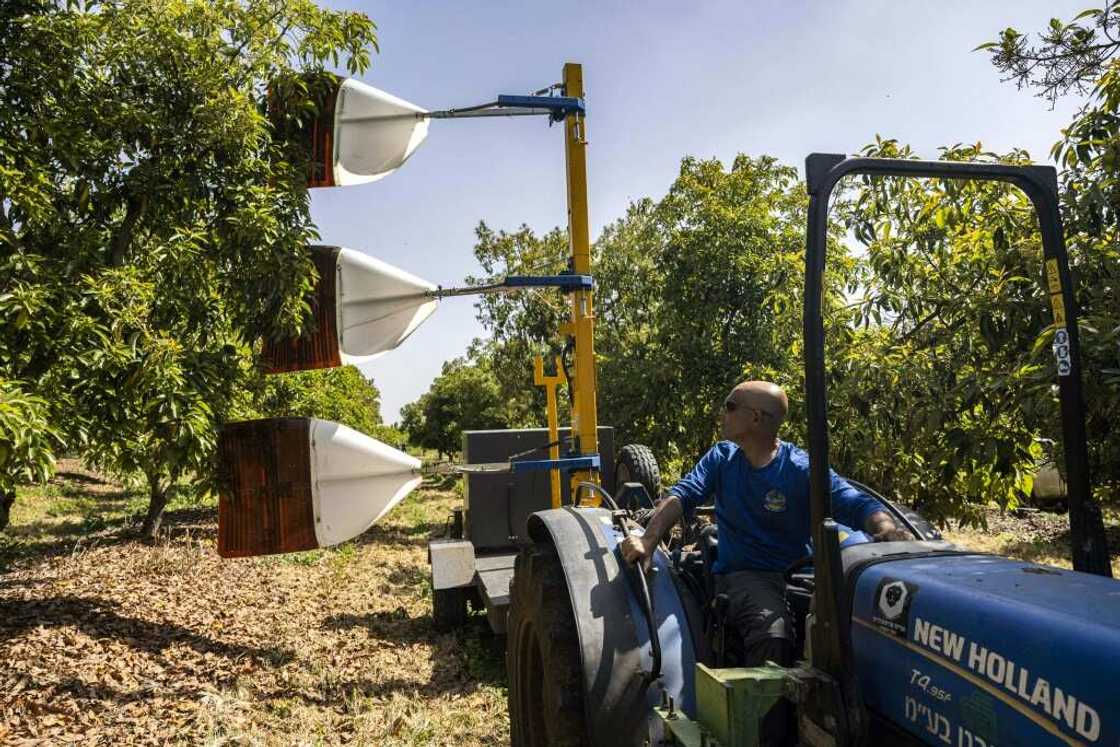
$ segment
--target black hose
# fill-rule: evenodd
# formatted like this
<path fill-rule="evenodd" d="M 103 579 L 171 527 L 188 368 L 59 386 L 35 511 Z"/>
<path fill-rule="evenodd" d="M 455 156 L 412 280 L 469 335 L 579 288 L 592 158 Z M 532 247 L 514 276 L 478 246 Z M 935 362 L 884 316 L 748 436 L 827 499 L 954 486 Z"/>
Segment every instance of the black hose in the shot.
<path fill-rule="evenodd" d="M 595 483 L 588 481 L 583 481 L 576 484 L 576 493 L 573 499 L 573 504 L 578 506 L 580 502 L 580 490 L 586 488 L 598 492 L 605 501 L 606 501 L 613 511 L 620 511 L 619 507 L 610 494 L 601 486 Z"/>
<path fill-rule="evenodd" d="M 646 619 L 648 634 L 651 646 L 651 654 L 652 662 L 651 671 L 647 674 L 643 673 L 644 678 L 651 682 L 658 679 L 661 675 L 662 655 L 660 642 L 654 623 L 651 597 L 647 580 L 640 564 L 635 564 L 635 572 L 640 582 L 641 600 Z"/>
<path fill-rule="evenodd" d="M 507 458 L 511 461 L 543 450 L 550 449 L 555 446 L 560 446 L 571 441 L 570 437 L 566 438 L 561 438 L 541 446 L 534 447 L 511 455 Z"/>
<path fill-rule="evenodd" d="M 651 595 L 646 577 L 640 564 L 634 564 L 634 571 L 639 581 L 639 601 L 644 612 L 651 649 L 652 666 L 650 673 L 642 673 L 649 683 L 660 678 L 661 673 L 662 653 L 659 638 L 655 627 Z M 588 481 L 583 481 L 576 484 L 575 505 L 579 504 L 580 491 L 585 488 L 599 493 L 615 512 L 620 510 L 613 498 L 601 485 Z M 617 526 L 624 536 L 628 536 L 622 517 L 615 517 Z M 627 562 L 618 547 L 619 558 L 625 573 L 627 568 L 631 564 Z"/>
<path fill-rule="evenodd" d="M 641 674 L 647 683 L 657 680 L 661 676 L 662 656 L 660 641 L 654 622 L 652 599 L 648 583 L 640 562 L 633 564 L 632 571 L 636 574 L 638 579 L 639 603 L 645 616 L 647 631 L 650 642 L 652 663 L 650 672 Z M 626 524 L 628 520 L 621 513 L 615 516 L 615 525 L 624 537 L 629 536 Z M 632 565 L 627 562 L 621 551 L 621 544 L 615 548 L 624 573 L 631 572 L 627 567 Z M 605 496 L 607 491 L 602 491 Z"/>

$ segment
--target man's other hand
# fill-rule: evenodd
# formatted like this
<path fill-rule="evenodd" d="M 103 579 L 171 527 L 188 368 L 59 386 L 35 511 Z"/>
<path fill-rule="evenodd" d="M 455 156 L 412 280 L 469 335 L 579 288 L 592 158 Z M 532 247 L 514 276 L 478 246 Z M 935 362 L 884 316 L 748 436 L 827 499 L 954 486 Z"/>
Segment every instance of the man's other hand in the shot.
<path fill-rule="evenodd" d="M 915 539 L 911 533 L 895 526 L 882 529 L 873 535 L 873 539 L 877 542 L 894 541 L 911 541 Z"/>
<path fill-rule="evenodd" d="M 907 541 L 915 539 L 909 532 L 897 526 L 891 516 L 884 511 L 876 511 L 866 520 L 864 529 L 876 542 L 893 541 Z"/>
<path fill-rule="evenodd" d="M 641 561 L 642 571 L 649 572 L 652 563 L 653 553 L 653 545 L 647 545 L 645 538 L 634 535 L 629 535 L 621 544 L 622 552 L 624 559 L 631 564 Z"/>

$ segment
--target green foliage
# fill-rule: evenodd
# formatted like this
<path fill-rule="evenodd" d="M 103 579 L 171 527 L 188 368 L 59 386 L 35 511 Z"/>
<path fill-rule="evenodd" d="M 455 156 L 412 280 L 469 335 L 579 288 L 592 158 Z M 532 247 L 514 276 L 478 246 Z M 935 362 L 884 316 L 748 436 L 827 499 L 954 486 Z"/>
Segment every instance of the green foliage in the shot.
<path fill-rule="evenodd" d="M 533 358 L 539 354 L 544 356 L 546 370 L 553 372 L 555 358 L 563 354 L 570 367 L 574 350 L 565 352 L 563 342 L 553 337 L 559 325 L 570 317 L 570 298 L 561 294 L 529 290 L 515 294 L 480 296 L 475 304 L 478 317 L 491 336 L 485 341 L 476 340 L 469 353 L 470 360 L 484 363 L 496 378 L 502 399 L 507 403 L 508 414 L 505 418 L 510 427 L 529 427 L 543 425 L 546 397 L 544 389 L 533 385 Z M 480 278 L 470 277 L 467 284 L 482 285 L 498 282 L 508 274 L 558 274 L 566 269 L 570 250 L 566 231 L 555 229 L 540 237 L 524 224 L 515 232 L 494 231 L 481 221 L 476 230 L 475 256 L 486 275 Z M 569 418 L 569 398 L 562 395 L 558 398 L 562 422 Z"/>
<path fill-rule="evenodd" d="M 275 138 L 263 105 L 269 81 L 317 72 L 346 54 L 351 71 L 365 68 L 374 39 L 373 24 L 362 14 L 322 10 L 306 0 L 114 0 L 92 3 L 25 0 L 0 6 L 0 330 L 0 377 L 24 382 L 47 403 L 47 419 L 63 434 L 68 448 L 83 450 L 92 461 L 115 472 L 143 471 L 155 502 L 182 473 L 206 470 L 216 427 L 228 416 L 250 371 L 251 343 L 262 335 L 298 329 L 309 310 L 305 299 L 315 277 L 305 247 L 315 236 L 304 182 L 307 164 L 289 145 Z M 311 115 L 306 87 L 288 86 L 285 92 L 290 111 Z"/>
<path fill-rule="evenodd" d="M 1027 86 L 1052 100 L 1061 95 L 1089 91 L 1090 95 L 1051 151 L 1060 168 L 1062 214 L 1081 316 L 1080 325 L 1090 458 L 1094 481 L 1114 494 L 1120 491 L 1120 442 L 1115 425 L 1120 421 L 1120 304 L 1116 303 L 1120 286 L 1120 128 L 1120 61 L 1115 56 L 1120 47 L 1120 5 L 1110 1 L 1101 8 L 1086 10 L 1067 23 L 1055 19 L 1040 35 L 1039 44 L 1032 44 L 1029 36 L 1008 28 L 993 47 L 993 63 L 1023 86 Z"/>
<path fill-rule="evenodd" d="M 353 364 L 337 368 L 266 376 L 256 397 L 255 407 L 260 417 L 313 417 L 337 422 L 376 437 L 382 424 L 380 412 L 380 391 Z"/>
<path fill-rule="evenodd" d="M 40 398 L 24 394 L 19 384 L 0 379 L 0 491 L 9 492 L 20 482 L 41 482 L 48 478 L 54 469 L 53 449 L 57 436 L 46 418 L 46 403 Z"/>
<path fill-rule="evenodd" d="M 394 425 L 380 424 L 373 427 L 369 435 L 386 444 L 403 451 L 407 449 L 409 442 L 408 434 L 401 428 Z"/>
<path fill-rule="evenodd" d="M 1007 185 L 869 178 L 845 188 L 831 237 L 825 308 L 833 465 L 939 517 L 980 521 L 980 507 L 991 501 L 1011 507 L 1030 491 L 1039 438 L 1059 434 L 1052 384 L 1048 306 L 1042 279 L 1040 241 L 1033 209 L 1023 195 Z M 594 246 L 600 419 L 620 429 L 619 440 L 647 442 L 670 468 L 686 466 L 715 440 L 719 403 L 730 387 L 745 378 L 766 378 L 784 385 L 794 407 L 784 437 L 804 441 L 802 330 L 804 189 L 793 170 L 770 159 L 740 156 L 728 170 L 715 161 L 683 160 L 680 176 L 662 200 L 633 203 L 624 218 L 607 227 Z M 480 320 L 492 332 L 491 349 L 524 383 L 531 354 L 557 349 L 550 336 L 567 314 L 561 296 L 527 294 L 484 297 L 478 304 Z M 561 264 L 566 245 L 559 231 L 538 239 L 524 227 L 512 235 L 482 228 L 476 252 L 491 277 L 532 271 L 539 263 Z M 976 145 L 945 149 L 946 159 L 1027 162 L 1026 153 L 989 154 Z M 908 158 L 911 151 L 888 139 L 867 147 L 865 155 Z M 843 228 L 864 247 L 850 253 L 839 239 Z"/>
<path fill-rule="evenodd" d="M 8 524 L 10 507 L 15 495 L 15 488 L 18 483 L 44 482 L 54 470 L 55 462 L 53 450 L 57 443 L 58 435 L 48 422 L 46 402 L 37 397 L 26 395 L 18 384 L 0 379 L 0 530 Z"/>
<path fill-rule="evenodd" d="M 646 441 L 657 453 L 689 462 L 699 457 L 716 438 L 719 406 L 730 387 L 745 378 L 774 377 L 789 385 L 799 380 L 800 306 L 803 271 L 805 191 L 794 170 L 767 156 L 752 158 L 740 154 L 727 170 L 716 160 L 683 159 L 679 175 L 664 198 L 656 204 L 638 204 L 597 242 L 604 274 L 604 306 L 619 314 L 618 324 L 609 313 L 604 319 L 602 385 L 605 421 L 622 425 L 622 441 Z M 840 259 L 839 272 L 830 279 L 841 285 L 847 265 Z M 635 327 L 626 321 L 648 313 L 648 321 Z M 641 429 L 631 435 L 628 431 L 636 422 Z"/>
<path fill-rule="evenodd" d="M 863 177 L 841 209 L 848 228 L 865 247 L 858 272 L 855 329 L 834 335 L 827 349 L 834 463 L 858 478 L 920 506 L 932 517 L 980 520 L 980 507 L 991 501 L 1012 507 L 1029 493 L 1039 449 L 1035 438 L 1061 434 L 1050 388 L 1054 371 L 1048 344 L 1052 337 L 1041 259 L 1041 243 L 1033 208 L 1022 192 L 1001 183 Z M 978 145 L 944 149 L 945 160 L 1029 162 L 1022 151 L 1000 156 L 983 152 Z M 863 151 L 868 156 L 911 158 L 911 151 L 890 140 L 880 140 Z"/>
<path fill-rule="evenodd" d="M 460 451 L 462 430 L 509 428 L 508 408 L 500 392 L 500 384 L 487 361 L 473 362 L 458 358 L 444 364 L 441 374 L 420 399 L 402 408 L 402 427 L 414 446 L 436 450 L 442 454 L 451 455 Z"/>
<path fill-rule="evenodd" d="M 987 42 L 976 48 L 990 52 L 993 64 L 1021 87 L 1035 88 L 1039 96 L 1053 102 L 1069 92 L 1084 94 L 1093 88 L 1103 69 L 1120 48 L 1120 2 L 1108 0 L 1103 7 L 1084 10 L 1067 23 L 1054 17 L 1039 35 L 1038 43 L 1032 43 L 1030 36 L 1010 27 L 1001 32 L 998 40 Z"/>

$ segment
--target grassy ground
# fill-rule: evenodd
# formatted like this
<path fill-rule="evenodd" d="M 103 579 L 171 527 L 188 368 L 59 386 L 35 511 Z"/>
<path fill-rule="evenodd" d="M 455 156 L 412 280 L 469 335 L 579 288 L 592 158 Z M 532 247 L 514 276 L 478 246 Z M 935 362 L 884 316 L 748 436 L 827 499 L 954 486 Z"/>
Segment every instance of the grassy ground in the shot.
<path fill-rule="evenodd" d="M 50 485 L 20 494 L 9 529 L 0 534 L 0 744 L 254 744 L 473 745 L 509 743 L 501 640 L 488 635 L 482 618 L 458 634 L 440 634 L 431 627 L 426 541 L 460 501 L 454 482 L 428 483 L 360 539 L 333 549 L 256 559 L 222 560 L 216 554 L 216 509 L 212 498 L 173 500 L 159 541 L 150 547 L 130 539 L 145 507 L 145 498 L 68 463 Z M 1063 516 L 1038 512 L 1007 516 L 992 512 L 988 530 L 949 530 L 947 538 L 969 547 L 1068 567 L 1068 523 Z M 1113 511 L 1108 518 L 1114 554 L 1120 547 L 1120 515 Z"/>
<path fill-rule="evenodd" d="M 12 526 L 0 536 L 0 728 L 0 743 L 84 744 L 165 743 L 292 745 L 296 744 L 461 745 L 508 743 L 503 659 L 481 620 L 457 634 L 438 634 L 431 626 L 426 540 L 460 500 L 451 485 L 425 485 L 361 539 L 330 550 L 231 562 L 216 556 L 216 509 L 213 501 L 171 504 L 160 541 L 151 547 L 129 539 L 129 530 L 142 516 L 143 497 L 73 469 L 42 489 L 21 494 L 13 512 Z"/>

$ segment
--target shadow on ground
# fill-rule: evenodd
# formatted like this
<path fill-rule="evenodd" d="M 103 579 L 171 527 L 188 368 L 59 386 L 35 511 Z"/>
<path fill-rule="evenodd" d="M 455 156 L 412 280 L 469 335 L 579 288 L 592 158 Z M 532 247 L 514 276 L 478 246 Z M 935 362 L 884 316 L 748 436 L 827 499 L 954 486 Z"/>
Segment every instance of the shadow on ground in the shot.
<path fill-rule="evenodd" d="M 505 669 L 505 655 L 506 637 L 493 634 L 483 614 L 471 614 L 466 625 L 452 632 L 441 632 L 435 628 L 430 615 L 410 616 L 403 607 L 392 611 L 380 611 L 363 615 L 341 614 L 327 618 L 323 627 L 331 630 L 364 629 L 371 638 L 392 646 L 436 643 L 432 654 L 433 672 L 428 684 L 419 689 L 424 695 L 436 695 L 451 692 L 463 693 L 472 691 L 481 685 L 505 687 L 507 683 Z M 415 682 L 394 683 L 390 681 L 374 682 L 359 680 L 350 684 L 365 695 L 385 694 L 397 687 L 415 688 Z"/>
<path fill-rule="evenodd" d="M 234 660 L 246 657 L 274 666 L 290 662 L 294 657 L 291 652 L 273 648 L 259 648 L 221 642 L 200 634 L 190 628 L 167 622 L 158 623 L 119 614 L 113 602 L 95 597 L 65 596 L 45 599 L 0 601 L 0 630 L 6 638 L 15 638 L 31 628 L 45 628 L 74 626 L 93 639 L 116 639 L 138 651 L 157 654 L 174 644 L 183 644 L 203 654 L 210 654 Z"/>
<path fill-rule="evenodd" d="M 436 474 L 429 475 L 424 478 L 423 485 L 424 489 L 443 491 L 449 491 L 454 489 L 461 479 L 461 475 L 454 473 Z"/>
<path fill-rule="evenodd" d="M 98 476 L 81 472 L 73 471 L 58 471 L 51 480 L 52 483 L 63 482 L 80 483 L 86 485 L 111 485 L 112 483 Z"/>
<path fill-rule="evenodd" d="M 112 514 L 114 504 L 118 511 L 128 505 L 128 493 L 105 494 L 107 505 L 93 505 L 78 518 L 59 521 L 38 520 L 23 524 L 10 526 L 0 533 L 0 572 L 4 572 L 16 563 L 28 565 L 93 547 L 115 546 L 141 542 L 138 531 L 143 518 L 142 513 Z M 196 540 L 216 538 L 216 507 L 204 506 L 171 509 L 165 512 L 159 540 L 177 541 L 186 537 Z"/>
<path fill-rule="evenodd" d="M 409 527 L 396 524 L 377 524 L 358 537 L 351 540 L 355 545 L 360 547 L 369 545 L 406 547 L 419 546 L 426 547 L 427 535 L 419 533 Z"/>

